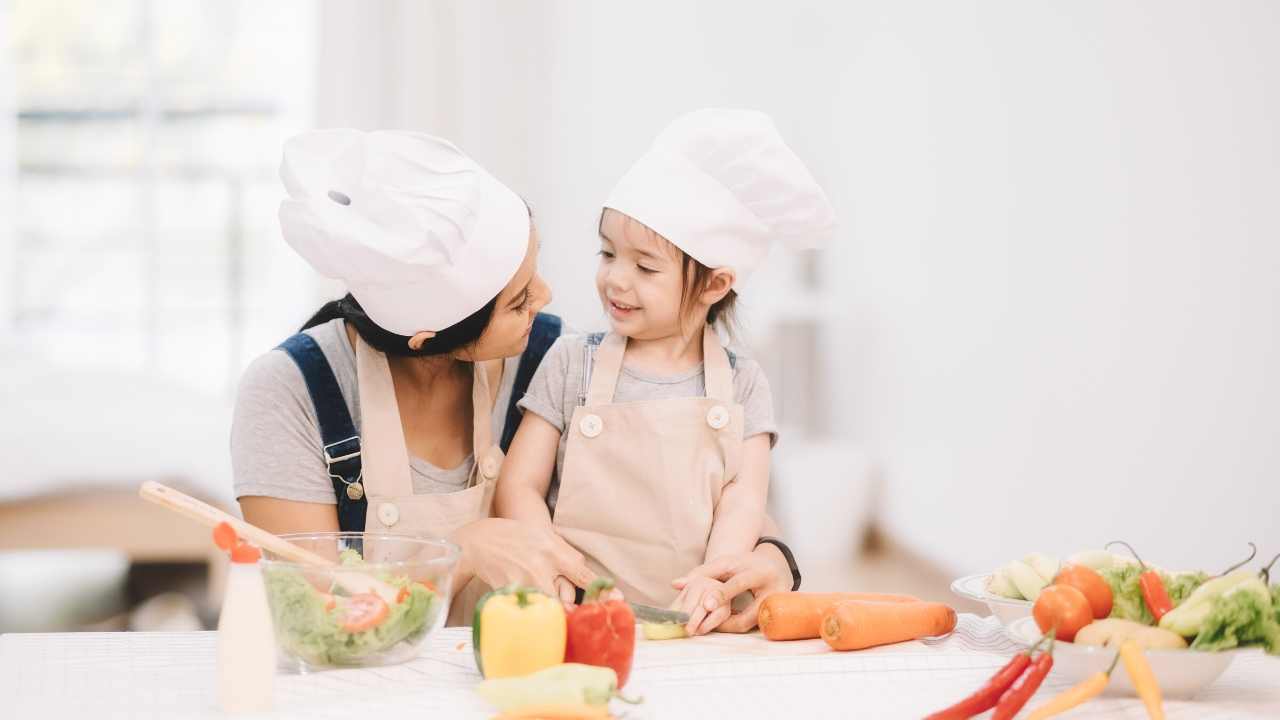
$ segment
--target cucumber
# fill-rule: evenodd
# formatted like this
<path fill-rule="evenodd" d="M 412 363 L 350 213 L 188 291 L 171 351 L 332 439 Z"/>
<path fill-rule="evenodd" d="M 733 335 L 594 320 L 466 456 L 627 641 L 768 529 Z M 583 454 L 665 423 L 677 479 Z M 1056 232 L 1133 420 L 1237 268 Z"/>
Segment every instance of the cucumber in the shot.
<path fill-rule="evenodd" d="M 1011 599 L 1019 600 L 1024 599 L 1022 595 L 1003 569 L 998 569 L 992 575 L 987 584 L 987 591 L 992 594 Z"/>

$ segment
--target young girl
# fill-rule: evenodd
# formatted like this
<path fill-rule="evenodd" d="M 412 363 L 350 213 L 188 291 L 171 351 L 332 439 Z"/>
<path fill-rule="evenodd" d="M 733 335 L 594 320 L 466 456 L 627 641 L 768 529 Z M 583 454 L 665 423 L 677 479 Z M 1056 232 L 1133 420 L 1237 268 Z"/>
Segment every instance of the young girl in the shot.
<path fill-rule="evenodd" d="M 520 406 L 526 411 L 505 463 L 496 497 L 496 512 L 505 517 L 554 526 L 599 574 L 614 578 L 628 600 L 689 611 L 691 630 L 708 633 L 730 615 L 729 603 L 718 581 L 697 576 L 673 582 L 700 564 L 752 549 L 761 538 L 769 480 L 769 453 L 777 437 L 768 382 L 758 364 L 724 349 L 715 327 L 730 330 L 739 287 L 777 239 L 814 243 L 831 233 L 833 212 L 824 194 L 763 113 L 706 109 L 676 119 L 614 189 L 601 215 L 597 291 L 612 332 L 560 337 L 539 367 Z M 555 581 L 564 601 L 573 602 L 575 588 L 564 578 Z"/>

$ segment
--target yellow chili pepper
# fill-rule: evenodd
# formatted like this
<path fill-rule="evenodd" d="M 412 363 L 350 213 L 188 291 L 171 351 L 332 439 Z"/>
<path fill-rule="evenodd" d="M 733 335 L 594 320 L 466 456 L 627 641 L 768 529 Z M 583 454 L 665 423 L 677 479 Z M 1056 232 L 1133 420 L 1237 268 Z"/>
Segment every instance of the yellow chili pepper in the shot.
<path fill-rule="evenodd" d="M 1121 644 L 1119 653 L 1129 677 L 1146 707 L 1147 713 L 1151 720 L 1164 720 L 1165 716 L 1162 704 L 1162 694 L 1157 681 L 1140 647 L 1134 641 L 1130 640 Z"/>
<path fill-rule="evenodd" d="M 1063 692 L 1046 703 L 1036 708 L 1027 716 L 1026 720 L 1041 720 L 1057 715 L 1082 704 L 1100 694 L 1108 684 L 1110 675 L 1119 659 L 1118 653 L 1108 671 L 1095 673 L 1082 682 Z"/>
<path fill-rule="evenodd" d="M 561 602 L 535 591 L 522 588 L 506 588 L 486 594 L 477 604 L 473 622 L 473 642 L 477 667 L 485 678 L 500 678 L 527 675 L 564 662 L 566 643 L 566 617 Z"/>

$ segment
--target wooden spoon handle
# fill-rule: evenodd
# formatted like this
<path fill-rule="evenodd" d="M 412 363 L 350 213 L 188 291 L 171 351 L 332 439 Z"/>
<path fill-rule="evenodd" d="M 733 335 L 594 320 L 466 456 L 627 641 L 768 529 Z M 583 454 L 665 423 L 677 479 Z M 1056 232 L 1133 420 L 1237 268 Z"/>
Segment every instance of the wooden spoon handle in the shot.
<path fill-rule="evenodd" d="M 289 561 L 322 566 L 334 566 L 335 562 L 318 554 L 306 550 L 275 535 L 170 487 L 149 480 L 141 485 L 139 493 L 142 498 L 174 511 L 211 528 L 224 521 L 234 528 L 238 536 Z"/>

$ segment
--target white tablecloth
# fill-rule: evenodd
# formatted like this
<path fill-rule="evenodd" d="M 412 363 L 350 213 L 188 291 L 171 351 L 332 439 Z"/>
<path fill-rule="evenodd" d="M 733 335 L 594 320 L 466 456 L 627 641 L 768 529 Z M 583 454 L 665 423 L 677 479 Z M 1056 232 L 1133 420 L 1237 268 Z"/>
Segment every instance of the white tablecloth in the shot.
<path fill-rule="evenodd" d="M 1017 649 L 993 619 L 963 614 L 957 632 L 943 640 L 907 643 L 855 653 L 831 653 L 821 641 L 770 643 L 759 636 L 714 635 L 692 640 L 640 643 L 629 693 L 646 697 L 642 707 L 625 709 L 625 718 L 795 718 L 917 718 L 948 705 L 976 688 Z M 0 718 L 221 718 L 215 703 L 215 633 L 107 633 L 0 636 Z M 489 717 L 494 714 L 471 689 L 479 679 L 474 669 L 468 630 L 447 628 L 434 635 L 420 658 L 398 666 L 277 676 L 273 718 L 386 718 L 424 720 Z M 1166 701 L 1169 718 L 1280 718 L 1280 659 L 1242 653 L 1211 688 L 1193 702 Z M 1084 706 L 1071 717 L 1145 718 L 1138 700 L 1103 697 Z M 1051 674 L 1032 706 L 1071 684 Z"/>

